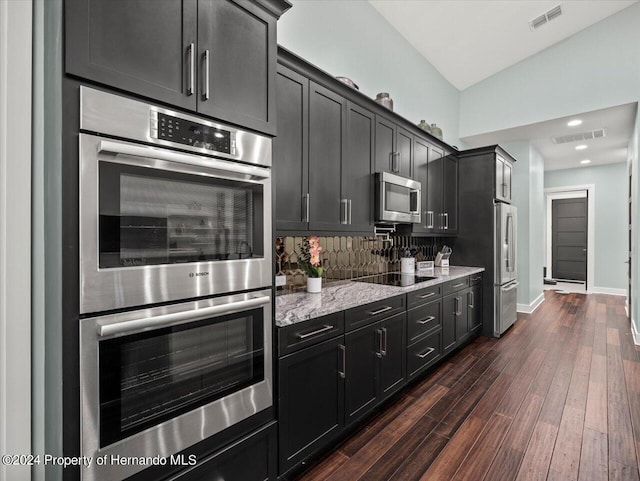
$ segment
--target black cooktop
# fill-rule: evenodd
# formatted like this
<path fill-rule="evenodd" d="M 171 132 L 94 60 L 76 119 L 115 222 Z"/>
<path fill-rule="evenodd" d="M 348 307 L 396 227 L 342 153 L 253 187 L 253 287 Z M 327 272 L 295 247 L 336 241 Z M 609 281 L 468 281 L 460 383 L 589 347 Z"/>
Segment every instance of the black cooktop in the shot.
<path fill-rule="evenodd" d="M 362 282 L 385 285 L 396 286 L 403 287 L 430 280 L 436 279 L 437 277 L 409 274 L 405 274 L 395 272 L 391 273 L 380 274 L 358 278 L 352 280 L 356 282 Z"/>

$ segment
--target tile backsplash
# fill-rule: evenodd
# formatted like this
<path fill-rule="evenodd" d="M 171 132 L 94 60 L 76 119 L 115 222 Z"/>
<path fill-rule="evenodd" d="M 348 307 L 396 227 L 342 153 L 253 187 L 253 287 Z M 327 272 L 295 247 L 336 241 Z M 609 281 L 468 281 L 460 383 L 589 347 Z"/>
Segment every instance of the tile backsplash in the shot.
<path fill-rule="evenodd" d="M 320 236 L 320 243 L 323 249 L 321 257 L 324 270 L 323 277 L 327 281 L 345 280 L 369 275 L 400 270 L 400 259 L 403 253 L 410 252 L 418 261 L 425 260 L 433 260 L 437 252 L 448 239 L 436 238 L 400 236 L 394 236 L 390 242 L 379 237 L 342 236 L 328 237 Z M 275 252 L 276 274 L 287 276 L 287 285 L 283 288 L 279 288 L 279 292 L 292 292 L 306 287 L 306 276 L 298 265 L 298 257 L 304 237 L 275 237 Z"/>

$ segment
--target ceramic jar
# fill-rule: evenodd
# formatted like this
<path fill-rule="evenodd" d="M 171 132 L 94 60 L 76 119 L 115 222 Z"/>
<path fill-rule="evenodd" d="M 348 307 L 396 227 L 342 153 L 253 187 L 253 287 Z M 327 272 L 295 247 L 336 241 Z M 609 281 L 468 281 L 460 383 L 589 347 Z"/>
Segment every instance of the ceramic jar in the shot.
<path fill-rule="evenodd" d="M 392 111 L 393 111 L 393 100 L 390 98 L 389 93 L 382 92 L 377 94 L 375 101 L 376 102 Z"/>
<path fill-rule="evenodd" d="M 307 289 L 306 289 L 308 293 L 319 293 L 321 292 L 322 284 L 322 277 L 307 277 Z"/>
<path fill-rule="evenodd" d="M 424 120 L 421 120 L 419 124 L 417 124 L 418 127 L 427 132 L 431 133 L 431 128 L 429 124 Z"/>
<path fill-rule="evenodd" d="M 432 135 L 433 135 L 439 139 L 442 140 L 443 136 L 442 129 L 439 127 L 434 123 L 432 124 L 431 125 L 431 131 Z"/>

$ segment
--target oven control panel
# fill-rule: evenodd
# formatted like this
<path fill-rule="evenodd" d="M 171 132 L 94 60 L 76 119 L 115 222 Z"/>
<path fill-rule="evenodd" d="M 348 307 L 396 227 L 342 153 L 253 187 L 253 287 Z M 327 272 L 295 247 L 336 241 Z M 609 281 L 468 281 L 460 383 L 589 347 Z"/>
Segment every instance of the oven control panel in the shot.
<path fill-rule="evenodd" d="M 206 125 L 163 113 L 152 111 L 151 124 L 151 129 L 152 137 L 157 139 L 223 153 L 232 155 L 236 155 L 236 137 L 235 132 L 231 132 L 211 125 Z"/>

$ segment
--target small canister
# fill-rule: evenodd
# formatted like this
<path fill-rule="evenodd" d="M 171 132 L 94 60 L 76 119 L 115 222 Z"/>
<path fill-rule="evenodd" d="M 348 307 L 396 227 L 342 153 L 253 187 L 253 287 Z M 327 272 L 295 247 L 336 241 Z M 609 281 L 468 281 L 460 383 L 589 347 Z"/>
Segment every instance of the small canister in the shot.
<path fill-rule="evenodd" d="M 401 258 L 401 273 L 415 273 L 415 258 L 413 257 L 403 257 L 405 258 Z"/>
<path fill-rule="evenodd" d="M 392 111 L 393 111 L 393 100 L 390 98 L 389 93 L 383 92 L 377 94 L 375 101 L 376 102 L 382 105 Z"/>

